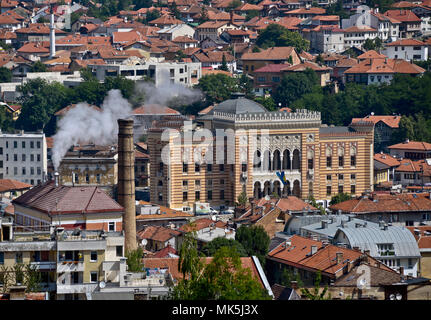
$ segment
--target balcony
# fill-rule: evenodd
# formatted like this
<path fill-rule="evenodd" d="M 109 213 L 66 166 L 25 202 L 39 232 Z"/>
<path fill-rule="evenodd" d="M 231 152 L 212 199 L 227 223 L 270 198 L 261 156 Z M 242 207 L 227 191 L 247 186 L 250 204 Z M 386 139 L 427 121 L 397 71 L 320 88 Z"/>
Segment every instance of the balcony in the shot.
<path fill-rule="evenodd" d="M 61 262 L 57 263 L 57 273 L 72 272 L 83 272 L 84 270 L 84 263 L 81 261 L 63 261 L 65 262 Z"/>
<path fill-rule="evenodd" d="M 61 294 L 82 293 L 90 293 L 94 291 L 96 289 L 98 285 L 97 283 L 93 283 L 87 284 L 79 283 L 81 284 L 57 284 L 57 294 Z"/>
<path fill-rule="evenodd" d="M 55 270 L 56 268 L 56 262 L 46 261 L 42 261 L 38 262 L 30 262 L 31 267 L 32 266 L 35 266 L 37 270 Z"/>

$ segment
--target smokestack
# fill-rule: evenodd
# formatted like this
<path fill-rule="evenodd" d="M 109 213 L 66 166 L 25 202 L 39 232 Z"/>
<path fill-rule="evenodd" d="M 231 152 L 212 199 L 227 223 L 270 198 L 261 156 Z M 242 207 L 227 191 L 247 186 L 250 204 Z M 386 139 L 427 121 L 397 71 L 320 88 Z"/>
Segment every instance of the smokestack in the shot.
<path fill-rule="evenodd" d="M 50 58 L 54 57 L 56 53 L 55 44 L 55 36 L 54 17 L 53 8 L 51 5 L 50 25 Z"/>
<path fill-rule="evenodd" d="M 58 187 L 59 185 L 59 173 L 56 171 L 54 174 L 55 187 Z"/>
<path fill-rule="evenodd" d="M 118 137 L 118 202 L 124 209 L 123 224 L 125 235 L 125 246 L 126 252 L 137 249 L 136 230 L 136 215 L 135 200 L 134 161 L 133 124 L 133 120 L 119 119 L 117 121 L 119 126 Z"/>

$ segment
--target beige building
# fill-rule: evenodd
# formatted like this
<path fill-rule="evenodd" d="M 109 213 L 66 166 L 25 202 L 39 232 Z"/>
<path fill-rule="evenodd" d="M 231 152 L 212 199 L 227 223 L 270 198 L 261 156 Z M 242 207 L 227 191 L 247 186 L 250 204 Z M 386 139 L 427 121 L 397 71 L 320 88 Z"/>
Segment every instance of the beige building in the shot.
<path fill-rule="evenodd" d="M 258 198 L 275 193 L 281 196 L 294 195 L 306 200 L 311 193 L 317 200 L 327 200 L 342 191 L 356 196 L 373 188 L 373 124 L 366 122 L 352 124 L 348 127 L 334 127 L 322 126 L 320 113 L 306 110 L 298 110 L 292 113 L 286 112 L 267 112 L 264 107 L 253 101 L 241 98 L 227 100 L 215 106 L 208 114 L 197 119 L 193 125 L 189 124 L 168 134 L 164 127 L 149 129 L 148 141 L 151 172 L 150 176 L 151 202 L 177 209 L 188 211 L 198 202 L 210 203 L 213 208 L 223 208 L 233 205 L 244 190 L 248 197 Z M 220 139 L 214 138 L 216 130 L 224 132 Z M 219 147 L 217 140 L 226 142 Z"/>

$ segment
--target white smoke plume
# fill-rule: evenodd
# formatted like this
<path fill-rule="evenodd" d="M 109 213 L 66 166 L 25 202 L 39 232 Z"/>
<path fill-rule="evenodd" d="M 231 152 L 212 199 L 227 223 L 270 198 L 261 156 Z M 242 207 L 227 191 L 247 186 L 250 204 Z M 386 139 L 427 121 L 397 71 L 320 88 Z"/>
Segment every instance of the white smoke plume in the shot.
<path fill-rule="evenodd" d="M 80 141 L 93 142 L 99 145 L 108 145 L 116 142 L 118 133 L 117 119 L 128 118 L 132 113 L 132 108 L 128 101 L 122 97 L 120 90 L 110 90 L 104 100 L 101 112 L 92 108 L 85 102 L 77 104 L 76 107 L 70 110 L 63 116 L 59 122 L 59 131 L 53 136 L 54 144 L 52 152 L 52 158 L 55 171 L 59 167 L 61 160 L 64 156 L 69 148 Z"/>
<path fill-rule="evenodd" d="M 169 72 L 168 70 L 164 70 L 158 73 L 160 81 L 156 87 L 154 83 L 148 82 L 137 83 L 136 88 L 137 93 L 144 92 L 145 96 L 144 105 L 151 104 L 158 104 L 164 106 L 178 106 L 190 104 L 197 101 L 202 98 L 202 92 L 197 89 L 191 89 L 179 83 L 174 83 L 170 81 Z"/>

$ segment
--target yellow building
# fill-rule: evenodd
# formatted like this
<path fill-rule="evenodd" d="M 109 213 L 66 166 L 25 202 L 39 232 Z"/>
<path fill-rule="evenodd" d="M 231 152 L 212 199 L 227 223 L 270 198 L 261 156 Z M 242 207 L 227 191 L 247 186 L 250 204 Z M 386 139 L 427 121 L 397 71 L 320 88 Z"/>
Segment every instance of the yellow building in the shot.
<path fill-rule="evenodd" d="M 164 127 L 149 129 L 148 146 L 150 157 L 151 179 L 150 183 L 151 201 L 176 209 L 188 211 L 198 202 L 210 203 L 212 207 L 221 208 L 233 205 L 244 190 L 248 197 L 258 198 L 275 193 L 280 196 L 292 194 L 306 200 L 311 193 L 317 200 L 329 200 L 333 195 L 342 192 L 358 195 L 373 188 L 373 124 L 366 122 L 355 123 L 347 127 L 334 127 L 322 126 L 320 112 L 301 110 L 292 113 L 286 112 L 268 112 L 256 102 L 241 97 L 224 101 L 216 106 L 208 114 L 197 119 L 195 123 L 179 126 L 169 134 Z M 226 142 L 220 146 L 221 141 Z"/>

